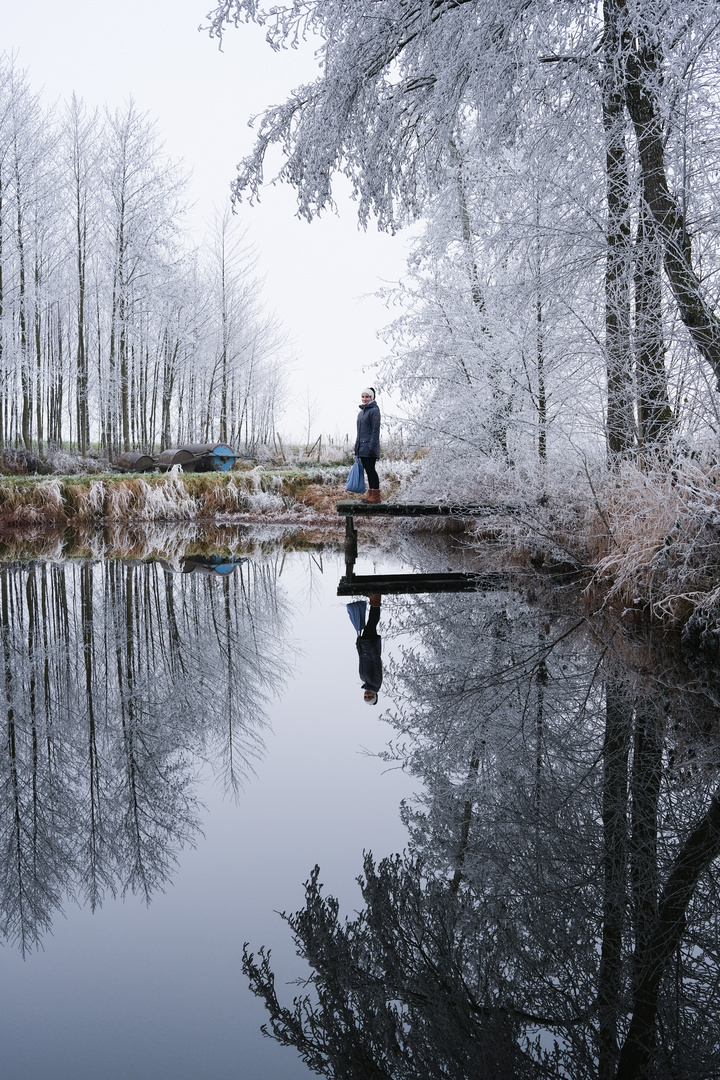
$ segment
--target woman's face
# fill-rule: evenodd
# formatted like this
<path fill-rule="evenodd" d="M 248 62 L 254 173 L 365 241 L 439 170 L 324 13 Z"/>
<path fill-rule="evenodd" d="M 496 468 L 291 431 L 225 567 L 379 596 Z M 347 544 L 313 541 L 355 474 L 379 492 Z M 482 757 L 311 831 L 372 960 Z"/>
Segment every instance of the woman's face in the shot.
<path fill-rule="evenodd" d="M 363 405 L 367 405 L 372 399 L 371 395 L 365 392 L 361 394 L 361 401 Z"/>

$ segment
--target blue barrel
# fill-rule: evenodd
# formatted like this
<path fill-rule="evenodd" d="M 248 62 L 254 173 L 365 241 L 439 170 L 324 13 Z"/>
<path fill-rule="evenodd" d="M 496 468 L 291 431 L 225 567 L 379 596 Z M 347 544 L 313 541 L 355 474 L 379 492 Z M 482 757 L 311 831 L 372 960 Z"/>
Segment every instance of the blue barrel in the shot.
<path fill-rule="evenodd" d="M 226 471 L 232 468 L 237 456 L 234 450 L 225 444 L 217 444 L 209 455 L 210 460 L 212 461 L 214 470 L 221 471 Z"/>
<path fill-rule="evenodd" d="M 228 471 L 240 455 L 227 444 L 216 443 L 218 444 L 186 444 L 182 447 L 182 451 L 190 456 L 190 471 L 202 472 L 211 471 Z M 188 468 L 183 461 L 183 467 Z"/>

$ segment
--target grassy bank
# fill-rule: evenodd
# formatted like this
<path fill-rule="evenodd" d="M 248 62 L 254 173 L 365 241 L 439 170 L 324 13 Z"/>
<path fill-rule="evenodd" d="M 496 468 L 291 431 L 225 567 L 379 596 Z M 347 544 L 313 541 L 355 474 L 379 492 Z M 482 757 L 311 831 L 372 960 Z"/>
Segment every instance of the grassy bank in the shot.
<path fill-rule="evenodd" d="M 477 501 L 523 503 L 528 509 L 518 517 L 503 516 L 466 525 L 478 548 L 500 545 L 509 561 L 541 572 L 576 569 L 585 576 L 588 606 L 645 614 L 677 628 L 696 618 L 720 627 L 720 467 L 714 462 L 688 458 L 662 469 L 643 470 L 629 464 L 611 474 L 599 466 L 593 474 L 527 485 L 520 489 L 499 487 L 485 492 L 482 475 L 473 478 Z M 344 493 L 347 465 L 285 466 L 254 465 L 223 473 L 0 477 L 0 534 L 11 547 L 32 534 L 46 536 L 52 548 L 52 531 L 75 530 L 92 535 L 93 530 L 145 530 L 161 524 L 223 527 L 237 520 L 272 523 L 305 531 L 303 544 L 319 540 L 311 531 L 340 525 L 334 504 Z M 417 466 L 403 462 L 383 462 L 383 492 L 390 499 Z M 113 550 L 134 553 L 147 541 L 119 535 Z M 403 523 L 407 531 L 446 525 L 431 519 Z M 452 500 L 451 485 L 437 496 Z M 88 541 L 88 554 L 96 542 Z"/>
<path fill-rule="evenodd" d="M 0 477 L 0 528 L 57 524 L 130 521 L 149 522 L 173 522 L 217 519 L 226 515 L 279 513 L 301 507 L 326 513 L 342 488 L 347 470 L 342 467 L 319 467 L 302 469 L 264 469 L 259 467 L 225 473 L 116 474 L 55 477 Z"/>
<path fill-rule="evenodd" d="M 118 521 L 169 522 L 212 520 L 236 514 L 279 515 L 285 513 L 334 514 L 337 498 L 343 497 L 348 465 L 320 464 L 277 466 L 246 466 L 223 473 L 185 473 L 105 474 L 57 476 L 0 476 L 0 528 L 74 522 L 114 522 Z M 383 470 L 383 484 L 386 494 L 392 494 L 416 465 L 398 461 L 387 464 Z"/>

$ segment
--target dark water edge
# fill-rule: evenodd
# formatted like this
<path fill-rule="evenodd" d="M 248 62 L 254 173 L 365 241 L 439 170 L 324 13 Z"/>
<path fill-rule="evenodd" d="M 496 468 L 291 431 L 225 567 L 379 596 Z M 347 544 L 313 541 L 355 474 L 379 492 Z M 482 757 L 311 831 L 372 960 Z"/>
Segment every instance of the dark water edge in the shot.
<path fill-rule="evenodd" d="M 670 635 L 602 615 L 588 617 L 578 585 L 521 573 L 490 593 L 383 596 L 375 619 L 382 639 L 379 703 L 364 701 L 355 629 L 335 591 L 345 565 L 338 540 L 225 526 L 205 535 L 191 526 L 92 534 L 72 536 L 22 538 L 0 563 L 0 683 L 4 692 L 0 757 L 0 913 L 6 1005 L 0 1029 L 12 1077 L 302 1077 L 312 1068 L 339 1075 L 444 1076 L 598 1075 L 699 1077 L 718 1073 L 716 804 L 720 683 L 711 655 Z M 495 557 L 443 539 L 408 536 L 360 542 L 358 573 L 488 571 Z M 293 980 L 311 975 L 328 1009 L 292 1015 Z M 261 1037 L 267 998 L 288 1048 Z M 267 970 L 257 965 L 262 945 L 273 949 Z M 276 911 L 301 912 L 284 927 Z"/>

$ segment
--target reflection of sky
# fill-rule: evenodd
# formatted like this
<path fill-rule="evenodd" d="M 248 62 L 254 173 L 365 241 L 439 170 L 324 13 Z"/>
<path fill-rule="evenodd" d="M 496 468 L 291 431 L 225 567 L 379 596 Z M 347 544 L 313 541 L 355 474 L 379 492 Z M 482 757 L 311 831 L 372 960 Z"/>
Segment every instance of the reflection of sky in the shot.
<path fill-rule="evenodd" d="M 359 895 L 354 880 L 367 847 L 380 856 L 404 847 L 404 832 L 398 817 L 398 801 L 411 790 L 411 779 L 361 752 L 381 749 L 390 731 L 377 720 L 382 707 L 370 708 L 362 701 L 353 628 L 334 588 L 344 568 L 340 558 L 324 556 L 324 575 L 306 554 L 287 554 L 280 583 L 299 605 L 291 635 L 303 652 L 281 702 L 271 704 L 267 752 L 236 806 L 210 780 L 199 793 L 207 808 L 197 849 L 181 852 L 179 868 L 165 894 L 157 893 L 148 909 L 134 895 L 121 902 L 108 901 L 95 913 L 71 906 L 44 939 L 44 949 L 23 960 L 17 950 L 7 945 L 0 960 L 4 1003 L 0 1023 L 4 1076 L 12 1080 L 165 1080 L 224 1080 L 231 1077 L 289 1080 L 310 1075 L 294 1054 L 259 1036 L 265 1009 L 249 994 L 241 969 L 242 942 L 271 945 L 278 984 L 297 976 L 299 963 L 276 910 L 296 910 L 303 900 L 302 884 L 317 861 L 328 889 L 351 911 Z M 312 565 L 312 591 L 307 570 Z"/>

